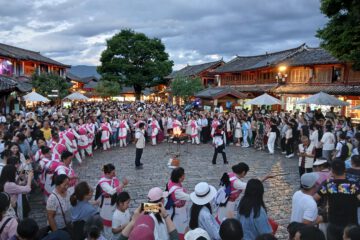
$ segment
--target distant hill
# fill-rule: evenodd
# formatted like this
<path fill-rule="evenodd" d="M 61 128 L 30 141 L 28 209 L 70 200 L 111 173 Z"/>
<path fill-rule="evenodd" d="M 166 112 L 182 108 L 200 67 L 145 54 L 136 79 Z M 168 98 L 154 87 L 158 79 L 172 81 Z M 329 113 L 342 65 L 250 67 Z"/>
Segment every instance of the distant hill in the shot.
<path fill-rule="evenodd" d="M 84 78 L 82 77 L 94 76 L 98 78 L 100 78 L 101 77 L 99 73 L 96 70 L 97 66 L 77 65 L 79 66 L 72 66 L 68 71 L 73 74 L 79 77 Z"/>

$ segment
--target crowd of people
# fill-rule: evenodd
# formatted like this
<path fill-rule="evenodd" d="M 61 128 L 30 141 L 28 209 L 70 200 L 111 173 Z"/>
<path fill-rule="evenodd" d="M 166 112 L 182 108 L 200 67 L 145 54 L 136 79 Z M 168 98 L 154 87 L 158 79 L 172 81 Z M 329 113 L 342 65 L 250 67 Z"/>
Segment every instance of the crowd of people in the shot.
<path fill-rule="evenodd" d="M 147 194 L 148 202 L 141 204 L 132 215 L 129 210 L 131 195 L 126 189 L 128 181 L 124 176 L 121 180 L 116 175 L 115 165 L 104 164 L 103 173 L 96 186 L 91 186 L 79 178 L 72 166 L 93 157 L 93 151 L 108 151 L 116 147 L 125 148 L 130 144 L 135 144 L 135 170 L 143 168 L 141 158 L 146 143 L 154 146 L 166 142 L 177 144 L 210 144 L 214 149 L 212 164 L 216 164 L 218 153 L 222 154 L 224 164 L 228 164 L 226 152 L 226 146 L 247 148 L 252 147 L 258 151 L 266 151 L 270 154 L 278 152 L 288 158 L 299 157 L 298 164 L 300 190 L 293 194 L 291 219 L 288 227 L 289 239 L 360 239 L 360 208 L 359 204 L 360 194 L 359 186 L 360 174 L 360 131 L 349 119 L 336 114 L 333 107 L 324 115 L 320 109 L 313 111 L 308 107 L 305 112 L 272 111 L 264 107 L 257 109 L 229 109 L 217 108 L 213 111 L 205 111 L 195 108 L 185 109 L 178 105 L 137 102 L 131 103 L 104 102 L 100 103 L 78 103 L 69 108 L 48 105 L 0 116 L 0 152 L 1 156 L 0 171 L 0 239 L 177 239 L 210 239 L 235 240 L 274 239 L 278 224 L 269 217 L 263 198 L 264 190 L 263 181 L 275 176 L 270 175 L 243 181 L 250 167 L 244 162 L 237 163 L 219 179 L 221 187 L 217 189 L 204 181 L 197 184 L 192 193 L 188 193 L 182 184 L 185 178 L 185 169 L 181 167 L 173 169 L 165 190 L 155 186 Z M 48 226 L 39 228 L 36 222 L 28 217 L 31 210 L 28 198 L 35 188 L 41 188 L 46 206 Z"/>

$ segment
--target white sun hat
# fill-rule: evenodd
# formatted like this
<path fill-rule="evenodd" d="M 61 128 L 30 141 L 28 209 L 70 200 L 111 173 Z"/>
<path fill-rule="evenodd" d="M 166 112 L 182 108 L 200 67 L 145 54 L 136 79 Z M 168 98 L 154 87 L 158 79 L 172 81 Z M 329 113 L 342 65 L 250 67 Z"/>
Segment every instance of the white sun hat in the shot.
<path fill-rule="evenodd" d="M 199 182 L 195 187 L 195 191 L 190 194 L 190 199 L 191 197 L 192 202 L 198 205 L 204 205 L 212 201 L 216 195 L 217 191 L 213 186 L 205 182 Z"/>

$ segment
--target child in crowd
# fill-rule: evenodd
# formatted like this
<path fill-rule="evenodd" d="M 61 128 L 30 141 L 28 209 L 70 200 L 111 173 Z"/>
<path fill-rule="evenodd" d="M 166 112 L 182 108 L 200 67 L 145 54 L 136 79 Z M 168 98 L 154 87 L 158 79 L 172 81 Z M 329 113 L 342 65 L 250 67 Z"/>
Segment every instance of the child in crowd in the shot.
<path fill-rule="evenodd" d="M 118 194 L 116 201 L 116 208 L 113 214 L 112 221 L 112 233 L 114 234 L 112 239 L 119 239 L 120 234 L 130 221 L 131 217 L 129 210 L 130 196 L 127 192 L 122 192 Z"/>

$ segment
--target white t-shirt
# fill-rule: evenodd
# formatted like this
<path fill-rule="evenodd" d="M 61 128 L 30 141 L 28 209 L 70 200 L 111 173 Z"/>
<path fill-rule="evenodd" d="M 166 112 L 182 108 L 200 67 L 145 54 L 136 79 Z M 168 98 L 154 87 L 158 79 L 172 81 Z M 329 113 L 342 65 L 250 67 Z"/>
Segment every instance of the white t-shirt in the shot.
<path fill-rule="evenodd" d="M 314 155 L 314 149 L 315 147 L 313 143 L 309 143 L 311 144 L 307 147 L 303 147 L 305 146 L 303 144 L 299 144 L 298 148 L 300 153 L 305 153 L 305 151 L 307 155 Z M 314 157 L 305 157 L 305 162 L 304 167 L 307 168 L 313 168 Z M 301 164 L 303 157 L 300 156 L 299 159 L 299 167 L 301 167 Z"/>
<path fill-rule="evenodd" d="M 321 141 L 323 144 L 323 150 L 334 150 L 335 138 L 334 134 L 330 132 L 325 132 L 323 136 L 322 137 Z"/>
<path fill-rule="evenodd" d="M 141 130 L 137 130 L 135 133 L 135 137 L 137 140 L 136 144 L 136 148 L 143 149 L 145 146 L 145 138 L 143 132 Z"/>
<path fill-rule="evenodd" d="M 296 192 L 295 192 L 292 199 L 292 207 L 291 218 L 290 222 L 300 222 L 300 223 L 306 220 L 313 222 L 315 221 L 318 215 L 318 210 L 317 205 L 315 201 L 312 196 L 305 194 L 300 190 Z"/>
<path fill-rule="evenodd" d="M 341 141 L 339 141 L 336 146 L 336 153 L 337 151 L 336 157 L 340 157 L 341 153 L 341 150 L 344 144 L 345 146 L 346 142 L 343 140 Z"/>
<path fill-rule="evenodd" d="M 123 226 L 129 223 L 131 218 L 131 217 L 130 213 L 128 209 L 124 212 L 119 211 L 121 210 L 116 209 L 113 214 L 112 221 L 112 228 L 117 228 L 121 226 Z M 112 239 L 117 239 L 120 237 L 120 233 L 118 234 L 114 234 Z"/>

